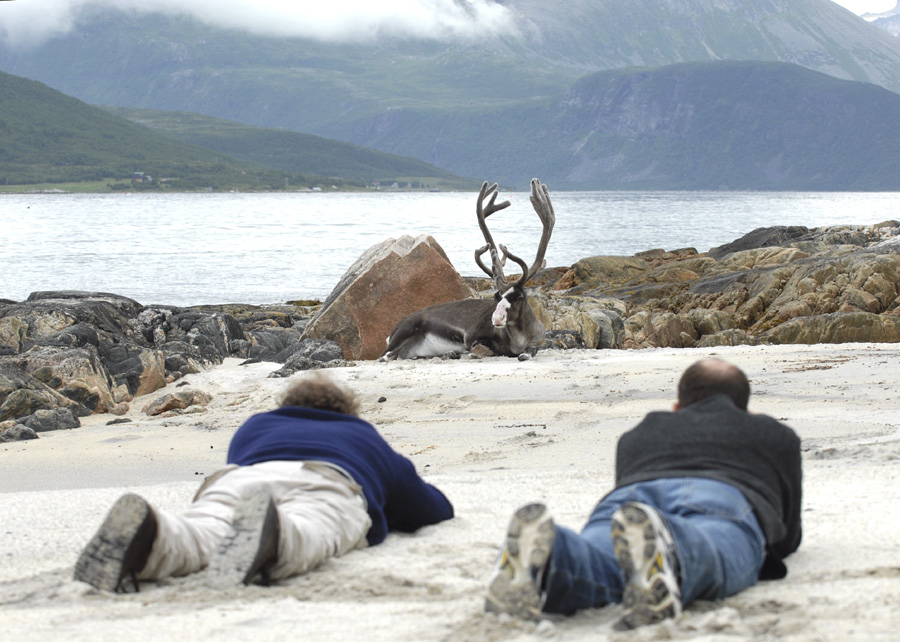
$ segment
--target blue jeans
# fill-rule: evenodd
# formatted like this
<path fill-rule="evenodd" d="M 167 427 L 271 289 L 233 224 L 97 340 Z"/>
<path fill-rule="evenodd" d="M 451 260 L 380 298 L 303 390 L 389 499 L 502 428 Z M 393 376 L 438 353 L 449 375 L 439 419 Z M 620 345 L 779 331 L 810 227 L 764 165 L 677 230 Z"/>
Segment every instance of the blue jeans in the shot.
<path fill-rule="evenodd" d="M 544 612 L 570 614 L 577 610 L 621 602 L 625 581 L 615 558 L 610 531 L 612 514 L 625 502 L 640 502 L 655 508 L 669 527 L 675 543 L 680 569 L 680 586 L 684 606 L 696 599 L 716 600 L 734 594 L 756 583 L 765 555 L 765 539 L 752 508 L 741 492 L 729 484 L 701 478 L 671 478 L 638 483 L 615 490 L 598 503 L 581 533 L 558 526 L 545 584 Z"/>

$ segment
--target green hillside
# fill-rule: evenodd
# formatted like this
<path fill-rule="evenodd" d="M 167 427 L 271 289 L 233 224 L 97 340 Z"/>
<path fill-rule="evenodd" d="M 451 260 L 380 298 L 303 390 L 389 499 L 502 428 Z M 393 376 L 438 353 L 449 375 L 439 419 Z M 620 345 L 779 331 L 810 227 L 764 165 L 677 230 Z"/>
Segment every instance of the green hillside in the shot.
<path fill-rule="evenodd" d="M 283 189 L 286 181 L 295 187 L 333 185 L 336 180 L 269 169 L 238 161 L 216 152 L 174 140 L 30 80 L 0 72 L 0 186 L 89 182 L 114 184 L 143 189 Z M 337 187 L 354 187 L 349 182 L 339 181 Z M 141 177 L 139 184 L 130 182 L 135 174 Z"/>
<path fill-rule="evenodd" d="M 317 174 L 341 178 L 366 184 L 378 183 L 389 185 L 395 182 L 416 187 L 428 185 L 440 185 L 446 188 L 477 189 L 476 181 L 463 179 L 417 159 L 389 154 L 350 144 L 286 130 L 256 127 L 192 113 L 116 107 L 107 107 L 110 112 L 175 139 L 224 154 L 248 163 L 303 174 Z"/>

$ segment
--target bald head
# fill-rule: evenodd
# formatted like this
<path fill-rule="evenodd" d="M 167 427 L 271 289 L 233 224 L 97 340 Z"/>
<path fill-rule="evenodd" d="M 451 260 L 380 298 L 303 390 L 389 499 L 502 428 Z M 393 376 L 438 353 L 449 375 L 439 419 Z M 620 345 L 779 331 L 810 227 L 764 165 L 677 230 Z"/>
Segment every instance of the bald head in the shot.
<path fill-rule="evenodd" d="M 724 361 L 716 359 L 704 359 L 696 362 L 686 369 L 681 378 L 678 385 L 678 406 L 682 408 L 717 394 L 723 394 L 731 398 L 737 407 L 743 410 L 747 410 L 750 393 L 749 381 L 743 372 L 735 366 Z"/>

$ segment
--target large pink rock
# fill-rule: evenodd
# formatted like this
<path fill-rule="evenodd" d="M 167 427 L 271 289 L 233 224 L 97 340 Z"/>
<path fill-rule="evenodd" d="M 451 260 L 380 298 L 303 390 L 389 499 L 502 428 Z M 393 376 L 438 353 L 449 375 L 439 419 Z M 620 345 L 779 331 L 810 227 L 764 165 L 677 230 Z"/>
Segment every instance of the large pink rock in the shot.
<path fill-rule="evenodd" d="M 387 338 L 397 323 L 406 316 L 427 306 L 472 297 L 474 293 L 464 282 L 438 243 L 429 234 L 416 237 L 404 236 L 398 239 L 389 239 L 367 250 L 348 270 L 325 302 L 321 310 L 309 323 L 302 338 L 330 339 L 340 344 L 347 360 L 375 360 L 384 353 Z"/>

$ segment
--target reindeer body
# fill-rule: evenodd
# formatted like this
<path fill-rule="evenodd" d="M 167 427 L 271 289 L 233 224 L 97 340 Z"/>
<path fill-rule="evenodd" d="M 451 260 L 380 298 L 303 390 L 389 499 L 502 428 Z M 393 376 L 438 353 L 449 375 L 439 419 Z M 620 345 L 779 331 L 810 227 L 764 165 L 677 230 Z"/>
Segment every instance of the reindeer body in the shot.
<path fill-rule="evenodd" d="M 509 206 L 509 200 L 496 204 L 498 185 L 483 184 L 476 206 L 477 220 L 487 244 L 475 251 L 475 263 L 492 278 L 494 285 L 494 299 L 470 299 L 434 305 L 409 315 L 400 321 L 388 337 L 386 350 L 380 360 L 423 358 L 464 353 L 479 345 L 498 355 L 528 359 L 534 355 L 545 336 L 544 326 L 536 317 L 528 301 L 528 291 L 525 282 L 544 267 L 544 256 L 555 222 L 555 216 L 546 187 L 534 178 L 531 183 L 531 202 L 543 225 L 543 230 L 534 264 L 529 267 L 519 258 L 509 252 L 505 246 L 495 244 L 485 222 L 488 216 Z M 514 283 L 509 283 L 503 273 L 503 266 L 509 258 L 522 268 L 522 276 Z M 490 249 L 491 269 L 482 262 L 481 256 Z"/>
<path fill-rule="evenodd" d="M 382 358 L 386 360 L 397 358 L 405 359 L 426 358 L 467 352 L 477 345 L 483 346 L 496 355 L 516 357 L 526 354 L 533 357 L 545 335 L 544 325 L 537 319 L 527 300 L 527 294 L 520 288 L 511 288 L 501 296 L 498 292 L 493 299 L 467 299 L 430 306 L 412 314 L 400 321 L 388 339 L 387 348 Z"/>

